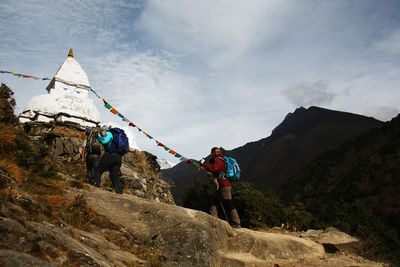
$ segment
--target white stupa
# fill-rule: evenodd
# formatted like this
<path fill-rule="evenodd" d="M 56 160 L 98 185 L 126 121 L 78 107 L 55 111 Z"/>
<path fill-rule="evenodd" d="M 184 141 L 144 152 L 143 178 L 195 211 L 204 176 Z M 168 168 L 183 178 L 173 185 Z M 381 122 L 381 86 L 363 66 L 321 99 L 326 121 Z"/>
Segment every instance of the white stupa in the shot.
<path fill-rule="evenodd" d="M 35 96 L 29 101 L 24 110 L 19 117 L 20 122 L 38 121 L 47 122 L 55 121 L 66 122 L 72 122 L 77 123 L 83 126 L 95 126 L 99 124 L 100 120 L 100 116 L 98 110 L 94 105 L 92 99 L 88 98 L 90 87 L 89 81 L 87 75 L 83 70 L 79 63 L 74 59 L 72 49 L 70 49 L 68 56 L 47 87 L 48 94 Z"/>

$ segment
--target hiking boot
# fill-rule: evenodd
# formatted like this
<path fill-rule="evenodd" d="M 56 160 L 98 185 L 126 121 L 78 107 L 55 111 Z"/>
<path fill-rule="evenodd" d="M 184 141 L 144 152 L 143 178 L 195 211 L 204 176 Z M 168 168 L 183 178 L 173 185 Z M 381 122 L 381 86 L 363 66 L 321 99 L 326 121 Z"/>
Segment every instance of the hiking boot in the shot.
<path fill-rule="evenodd" d="M 241 225 L 239 224 L 235 224 L 231 226 L 233 227 L 231 228 L 240 229 L 241 227 Z"/>

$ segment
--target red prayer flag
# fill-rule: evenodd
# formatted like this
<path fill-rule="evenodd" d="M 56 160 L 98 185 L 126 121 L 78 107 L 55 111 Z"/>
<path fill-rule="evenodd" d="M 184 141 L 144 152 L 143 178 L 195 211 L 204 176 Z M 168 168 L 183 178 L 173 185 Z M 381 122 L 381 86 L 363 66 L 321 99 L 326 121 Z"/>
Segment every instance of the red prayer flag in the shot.
<path fill-rule="evenodd" d="M 129 126 L 136 127 L 135 124 L 134 125 L 131 121 L 129 124 Z"/>
<path fill-rule="evenodd" d="M 187 164 L 192 164 L 195 163 L 191 160 L 187 160 Z"/>
<path fill-rule="evenodd" d="M 159 142 L 158 145 L 158 146 L 165 147 L 165 145 Z"/>

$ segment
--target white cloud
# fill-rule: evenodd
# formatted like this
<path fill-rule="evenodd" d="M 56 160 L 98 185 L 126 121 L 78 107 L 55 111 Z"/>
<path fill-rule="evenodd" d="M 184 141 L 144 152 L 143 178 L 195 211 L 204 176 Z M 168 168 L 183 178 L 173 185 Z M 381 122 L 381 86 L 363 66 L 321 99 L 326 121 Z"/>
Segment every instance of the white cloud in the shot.
<path fill-rule="evenodd" d="M 283 93 L 288 100 L 297 107 L 301 106 L 306 107 L 313 105 L 327 105 L 331 104 L 337 94 L 328 90 L 328 85 L 326 81 L 317 81 L 313 83 L 307 82 L 302 82 L 302 83 L 290 86 L 283 90 Z"/>
<path fill-rule="evenodd" d="M 393 33 L 387 38 L 379 41 L 376 43 L 376 47 L 381 50 L 397 56 L 400 55 L 400 30 L 398 30 Z"/>
<path fill-rule="evenodd" d="M 167 49 L 180 53 L 193 55 L 207 65 L 215 68 L 219 68 L 236 61 L 251 48 L 259 45 L 262 40 L 277 31 L 279 27 L 277 18 L 285 12 L 288 5 L 281 1 L 237 1 L 233 3 L 227 0 L 217 1 L 209 0 L 205 1 L 149 1 L 135 28 L 140 30 Z"/>
<path fill-rule="evenodd" d="M 382 106 L 380 107 L 370 107 L 366 108 L 363 114 L 367 115 L 365 116 L 370 116 L 375 118 L 379 120 L 385 121 L 389 121 L 390 120 L 398 115 L 399 115 L 400 111 L 398 108 L 387 106 Z"/>

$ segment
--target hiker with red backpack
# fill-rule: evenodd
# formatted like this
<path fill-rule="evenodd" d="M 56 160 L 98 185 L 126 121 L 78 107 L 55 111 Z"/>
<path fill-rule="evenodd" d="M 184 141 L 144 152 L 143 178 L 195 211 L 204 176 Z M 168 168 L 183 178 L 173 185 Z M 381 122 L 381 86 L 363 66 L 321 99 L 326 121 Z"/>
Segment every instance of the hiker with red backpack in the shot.
<path fill-rule="evenodd" d="M 236 228 L 240 228 L 240 219 L 237 211 L 234 206 L 231 193 L 232 181 L 239 180 L 240 170 L 235 159 L 225 157 L 221 152 L 220 148 L 214 147 L 211 151 L 211 158 L 208 164 L 204 159 L 200 160 L 201 165 L 207 170 L 212 173 L 214 178 L 212 181 L 216 188 L 216 192 L 214 196 L 212 204 L 210 208 L 210 214 L 218 218 L 217 204 L 222 201 L 224 212 L 226 211 L 231 221 L 232 227 Z M 232 175 L 231 172 L 236 172 Z"/>
<path fill-rule="evenodd" d="M 107 169 L 110 173 L 110 178 L 115 189 L 115 193 L 122 194 L 122 186 L 121 182 L 119 178 L 120 174 L 120 169 L 122 162 L 122 156 L 129 151 L 129 144 L 128 139 L 126 135 L 122 129 L 103 126 L 100 130 L 100 132 L 97 137 L 98 141 L 102 143 L 104 147 L 104 154 L 101 159 L 95 171 L 95 176 L 94 178 L 95 182 L 94 186 L 100 187 L 101 183 L 101 176 Z"/>

